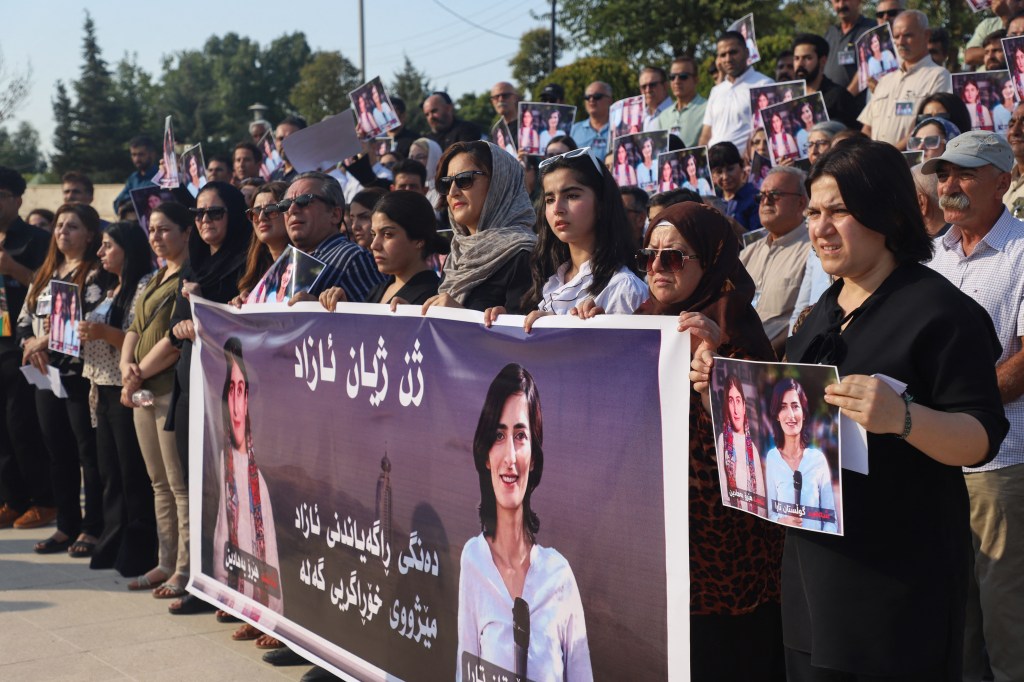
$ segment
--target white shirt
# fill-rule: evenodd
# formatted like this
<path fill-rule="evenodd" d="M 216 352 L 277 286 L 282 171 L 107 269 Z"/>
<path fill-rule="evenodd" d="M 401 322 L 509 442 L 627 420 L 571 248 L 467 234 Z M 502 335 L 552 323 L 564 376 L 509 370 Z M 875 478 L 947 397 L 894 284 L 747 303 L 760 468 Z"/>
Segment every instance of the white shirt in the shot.
<path fill-rule="evenodd" d="M 231 451 L 238 495 L 238 525 L 237 532 L 238 548 L 256 557 L 255 532 L 253 518 L 250 509 L 250 491 L 248 481 L 248 456 L 232 447 Z M 225 546 L 230 537 L 225 503 L 226 487 L 224 483 L 226 470 L 221 459 L 218 480 L 220 487 L 219 504 L 213 542 L 213 577 L 224 584 L 228 584 L 228 571 L 225 565 Z M 258 476 L 264 532 L 265 564 L 277 569 L 279 582 L 283 582 L 281 578 L 274 520 L 270 497 L 262 472 L 258 472 Z M 283 613 L 283 590 L 276 598 L 269 593 L 267 607 L 278 613 Z M 254 585 L 243 579 L 239 579 L 237 591 L 251 599 L 254 597 Z"/>
<path fill-rule="evenodd" d="M 674 106 L 674 101 L 671 96 L 667 96 L 657 107 L 653 114 L 648 112 L 645 106 L 644 110 L 643 127 L 643 132 L 661 130 L 659 120 L 660 114 L 669 108 Z"/>
<path fill-rule="evenodd" d="M 1022 350 L 1020 338 L 1024 332 L 1024 222 L 1015 219 L 1005 209 L 999 219 L 977 245 L 970 256 L 965 256 L 961 242 L 961 230 L 954 224 L 945 235 L 934 240 L 934 255 L 928 266 L 944 276 L 962 291 L 986 309 L 993 321 L 1002 350 L 997 366 Z M 965 468 L 966 472 L 987 471 L 1024 463 L 1024 396 L 1004 405 L 1004 412 L 1011 426 L 995 460 L 979 467 Z"/>
<path fill-rule="evenodd" d="M 531 682 L 592 681 L 593 677 L 583 609 L 579 591 L 569 564 L 558 551 L 534 544 L 521 598 L 529 605 L 530 635 L 527 662 L 527 676 Z M 462 653 L 466 652 L 509 671 L 515 670 L 512 613 L 514 603 L 493 561 L 487 540 L 481 534 L 468 540 L 461 555 L 459 586 L 457 680 L 463 680 Z"/>
<path fill-rule="evenodd" d="M 711 90 L 705 112 L 703 124 L 711 127 L 712 133 L 708 146 L 725 141 L 729 141 L 736 145 L 741 155 L 745 154 L 746 147 L 752 132 L 752 117 L 750 97 L 750 88 L 774 83 L 776 81 L 749 67 L 744 73 L 733 82 L 725 79 Z"/>
<path fill-rule="evenodd" d="M 588 291 L 594 280 L 589 261 L 583 263 L 576 275 L 566 283 L 565 278 L 571 263 L 563 263 L 544 285 L 538 309 L 545 312 L 553 312 L 559 315 L 569 314 L 572 309 L 588 298 L 594 298 L 596 304 L 609 314 L 632 314 L 649 296 L 648 286 L 628 269 L 624 266 L 612 276 L 604 290 L 595 296 Z"/>

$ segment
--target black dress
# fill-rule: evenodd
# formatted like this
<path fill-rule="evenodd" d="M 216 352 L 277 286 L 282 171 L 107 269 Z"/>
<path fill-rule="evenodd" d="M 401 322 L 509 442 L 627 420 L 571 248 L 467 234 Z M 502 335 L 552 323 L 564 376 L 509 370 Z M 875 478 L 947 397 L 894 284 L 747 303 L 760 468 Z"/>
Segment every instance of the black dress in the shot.
<path fill-rule="evenodd" d="M 406 301 L 410 304 L 421 305 L 428 299 L 437 294 L 440 279 L 434 271 L 429 269 L 419 272 L 405 284 L 392 298 L 396 297 Z M 395 281 L 393 274 L 372 289 L 367 296 L 366 303 L 390 303 L 391 299 L 383 300 L 383 296 L 387 290 Z"/>
<path fill-rule="evenodd" d="M 532 277 L 530 265 L 530 251 L 523 249 L 485 280 L 481 282 L 466 294 L 463 304 L 465 308 L 482 311 L 495 306 L 503 306 L 509 314 L 521 314 L 525 312 L 522 307 L 522 298 L 532 286 Z"/>
<path fill-rule="evenodd" d="M 843 470 L 844 538 L 794 529 L 787 530 L 782 581 L 784 642 L 788 649 L 809 653 L 813 666 L 868 675 L 908 675 L 933 670 L 942 672 L 932 679 L 960 680 L 967 577 L 971 551 L 968 497 L 961 468 L 941 464 L 893 435 L 868 434 L 869 476 Z M 836 300 L 844 284 L 840 279 L 823 295 L 787 347 L 788 361 L 839 365 L 839 376 L 884 374 L 906 383 L 916 402 L 941 411 L 967 413 L 979 420 L 989 436 L 988 460 L 996 454 L 1007 430 L 994 369 L 1001 348 L 987 312 L 940 275 L 917 263 L 899 266 L 861 306 L 845 330 L 838 335 L 843 313 Z"/>

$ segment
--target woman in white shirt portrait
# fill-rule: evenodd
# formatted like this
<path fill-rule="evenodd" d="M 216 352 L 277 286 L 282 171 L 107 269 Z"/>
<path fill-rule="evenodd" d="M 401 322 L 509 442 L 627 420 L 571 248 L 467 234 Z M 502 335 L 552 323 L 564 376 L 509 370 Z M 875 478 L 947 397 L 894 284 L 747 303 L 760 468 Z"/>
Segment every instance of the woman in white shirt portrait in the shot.
<path fill-rule="evenodd" d="M 526 602 L 529 621 L 516 624 L 529 630 L 525 677 L 533 682 L 593 680 L 583 608 L 577 584 L 567 560 L 556 550 L 539 546 L 535 539 L 541 523 L 531 506 L 531 495 L 540 483 L 544 465 L 542 413 L 538 390 L 529 371 L 515 363 L 506 365 L 493 380 L 487 392 L 473 440 L 473 456 L 482 494 L 479 509 L 482 533 L 470 539 L 464 547 L 460 564 L 458 630 L 457 680 L 466 679 L 463 656 L 475 658 L 508 671 L 516 670 L 516 643 L 513 632 L 513 608 L 518 599 Z"/>

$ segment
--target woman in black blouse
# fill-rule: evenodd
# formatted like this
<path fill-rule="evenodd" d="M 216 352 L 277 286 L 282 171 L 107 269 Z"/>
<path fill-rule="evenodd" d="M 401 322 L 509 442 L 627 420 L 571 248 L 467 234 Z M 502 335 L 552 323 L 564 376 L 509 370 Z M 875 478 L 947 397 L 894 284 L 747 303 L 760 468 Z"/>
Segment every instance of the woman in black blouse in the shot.
<path fill-rule="evenodd" d="M 869 476 L 848 470 L 843 473 L 845 537 L 788 529 L 783 564 L 783 621 L 788 677 L 797 681 L 883 679 L 895 681 L 960 680 L 967 574 L 971 549 L 968 501 L 961 466 L 976 466 L 994 457 L 1007 430 L 994 369 L 1000 350 L 990 318 L 981 307 L 938 274 L 920 264 L 931 257 L 931 244 L 916 206 L 913 180 L 898 151 L 886 144 L 864 140 L 843 141 L 820 159 L 809 176 L 808 230 L 825 271 L 837 278 L 786 346 L 789 361 L 838 365 L 841 382 L 826 389 L 825 400 L 867 429 Z M 690 373 L 696 390 L 705 391 L 714 348 L 701 344 Z M 885 375 L 908 385 L 902 396 L 875 375 Z"/>

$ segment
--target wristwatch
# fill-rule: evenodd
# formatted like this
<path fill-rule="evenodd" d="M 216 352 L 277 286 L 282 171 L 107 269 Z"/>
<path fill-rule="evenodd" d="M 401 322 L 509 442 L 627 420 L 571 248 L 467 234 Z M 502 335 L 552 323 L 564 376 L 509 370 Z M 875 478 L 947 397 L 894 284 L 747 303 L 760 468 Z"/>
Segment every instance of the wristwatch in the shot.
<path fill-rule="evenodd" d="M 900 397 L 904 400 L 905 406 L 905 413 L 904 428 L 901 434 L 896 434 L 897 439 L 905 440 L 909 435 L 912 428 L 912 422 L 909 408 L 914 399 L 914 398 L 908 391 L 904 390 Z"/>

